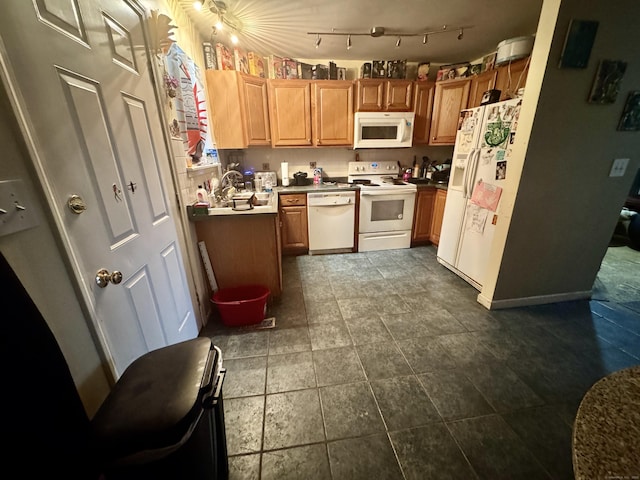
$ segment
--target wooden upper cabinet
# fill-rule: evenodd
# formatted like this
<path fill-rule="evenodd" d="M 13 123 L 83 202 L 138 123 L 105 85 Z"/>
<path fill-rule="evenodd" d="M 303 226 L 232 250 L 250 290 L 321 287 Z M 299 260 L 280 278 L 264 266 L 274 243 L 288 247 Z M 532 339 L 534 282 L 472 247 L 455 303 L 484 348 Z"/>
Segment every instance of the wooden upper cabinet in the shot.
<path fill-rule="evenodd" d="M 245 148 L 249 145 L 244 124 L 241 91 L 239 85 L 238 72 L 234 71 L 206 70 L 206 83 L 209 108 L 209 121 L 212 128 L 217 147 L 221 149 L 230 149 Z"/>
<path fill-rule="evenodd" d="M 382 79 L 359 79 L 357 82 L 357 100 L 356 111 L 383 111 L 385 96 L 384 98 L 385 81 Z"/>
<path fill-rule="evenodd" d="M 270 128 L 268 114 L 267 80 L 233 71 L 206 70 L 207 93 L 209 105 L 210 122 L 217 147 L 221 149 L 229 149 L 246 148 L 250 146 L 259 146 L 270 145 Z"/>
<path fill-rule="evenodd" d="M 435 84 L 432 82 L 415 82 L 414 87 L 415 92 L 414 97 L 415 113 L 414 126 L 413 145 L 428 145 L 430 138 L 430 132 L 432 117 L 434 90 Z"/>
<path fill-rule="evenodd" d="M 496 89 L 501 90 L 501 95 L 500 100 L 506 100 L 510 98 L 515 98 L 518 89 L 524 87 L 528 73 L 529 61 L 529 57 L 517 60 L 502 65 L 497 68 L 497 76 L 495 86 Z"/>
<path fill-rule="evenodd" d="M 356 97 L 356 111 L 411 111 L 413 106 L 413 82 L 409 80 L 383 79 L 359 79 L 356 83 L 357 88 Z"/>
<path fill-rule="evenodd" d="M 386 85 L 386 111 L 411 111 L 413 106 L 413 99 L 412 95 L 413 89 L 413 82 L 409 80 L 387 80 Z"/>
<path fill-rule="evenodd" d="M 271 128 L 271 145 L 275 147 L 282 146 L 312 146 L 311 129 L 311 82 L 307 80 L 268 80 L 269 115 Z"/>
<path fill-rule="evenodd" d="M 478 75 L 471 77 L 470 90 L 468 104 L 468 108 L 479 107 L 482 100 L 483 93 L 494 88 L 496 82 L 497 70 L 493 69 L 492 70 L 488 70 Z"/>
<path fill-rule="evenodd" d="M 267 84 L 265 79 L 258 77 L 243 74 L 239 74 L 240 87 L 244 100 L 242 103 L 247 142 L 249 146 L 265 146 L 271 144 L 269 120 L 268 99 Z"/>
<path fill-rule="evenodd" d="M 467 78 L 436 82 L 434 93 L 434 104 L 429 145 L 454 145 L 456 137 L 459 117 L 461 110 L 467 108 L 471 80 Z"/>
<path fill-rule="evenodd" d="M 321 80 L 312 82 L 312 93 L 313 143 L 317 146 L 353 146 L 354 123 L 353 116 L 353 96 L 354 86 L 352 81 L 331 81 Z"/>

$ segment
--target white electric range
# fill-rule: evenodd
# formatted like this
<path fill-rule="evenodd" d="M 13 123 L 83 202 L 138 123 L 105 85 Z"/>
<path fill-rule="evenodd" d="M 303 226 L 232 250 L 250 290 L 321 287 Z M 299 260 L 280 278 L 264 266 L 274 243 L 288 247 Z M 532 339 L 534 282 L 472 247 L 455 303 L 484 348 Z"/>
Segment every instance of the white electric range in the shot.
<path fill-rule="evenodd" d="M 379 161 L 375 162 L 348 162 L 348 183 L 360 184 L 360 199 L 358 243 L 358 251 L 368 251 L 409 248 L 411 243 L 411 233 L 417 187 L 413 184 L 403 181 L 400 177 L 400 167 L 397 161 Z"/>

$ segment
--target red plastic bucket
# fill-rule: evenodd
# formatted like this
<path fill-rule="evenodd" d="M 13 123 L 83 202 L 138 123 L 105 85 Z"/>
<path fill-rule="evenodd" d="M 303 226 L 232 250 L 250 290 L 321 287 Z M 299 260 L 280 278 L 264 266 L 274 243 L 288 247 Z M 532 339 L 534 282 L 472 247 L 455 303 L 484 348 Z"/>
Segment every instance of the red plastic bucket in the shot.
<path fill-rule="evenodd" d="M 220 289 L 212 295 L 211 301 L 217 306 L 223 323 L 228 326 L 235 326 L 250 325 L 258 323 L 264 320 L 266 309 L 266 304 L 270 291 L 267 287 L 260 285 L 250 285 L 248 286 L 243 286 Z"/>

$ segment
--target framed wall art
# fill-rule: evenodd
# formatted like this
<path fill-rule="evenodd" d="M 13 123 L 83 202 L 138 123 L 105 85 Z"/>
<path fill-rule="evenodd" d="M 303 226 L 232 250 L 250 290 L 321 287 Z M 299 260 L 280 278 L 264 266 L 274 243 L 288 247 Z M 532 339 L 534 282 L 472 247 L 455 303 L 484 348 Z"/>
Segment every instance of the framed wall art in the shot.
<path fill-rule="evenodd" d="M 640 130 L 640 91 L 633 91 L 629 93 L 618 127 L 618 131 L 636 131 Z"/>
<path fill-rule="evenodd" d="M 614 103 L 619 92 L 621 82 L 627 67 L 627 63 L 623 61 L 606 60 L 602 60 L 599 64 L 594 81 L 593 86 L 588 99 L 588 103 L 605 104 L 609 104 Z"/>
<path fill-rule="evenodd" d="M 572 19 L 570 22 L 559 64 L 559 68 L 587 68 L 588 62 L 597 31 L 599 22 Z"/>

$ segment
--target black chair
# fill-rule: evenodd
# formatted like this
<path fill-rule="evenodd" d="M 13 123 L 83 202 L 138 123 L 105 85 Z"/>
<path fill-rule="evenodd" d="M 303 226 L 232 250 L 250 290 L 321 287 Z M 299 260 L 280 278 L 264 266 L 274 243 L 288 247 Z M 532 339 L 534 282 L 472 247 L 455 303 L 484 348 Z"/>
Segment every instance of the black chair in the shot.
<path fill-rule="evenodd" d="M 5 447 L 3 452 L 5 472 L 14 472 L 17 478 L 114 479 L 128 478 L 145 479 L 194 478 L 223 479 L 228 476 L 228 469 L 222 398 L 222 385 L 225 373 L 220 350 L 207 338 L 198 338 L 152 351 L 137 359 L 127 368 L 93 418 L 88 418 L 61 350 L 49 327 L 4 256 L 0 254 L 0 298 L 4 307 L 2 340 L 0 345 L 3 387 L 1 397 L 5 419 L 2 429 Z"/>

